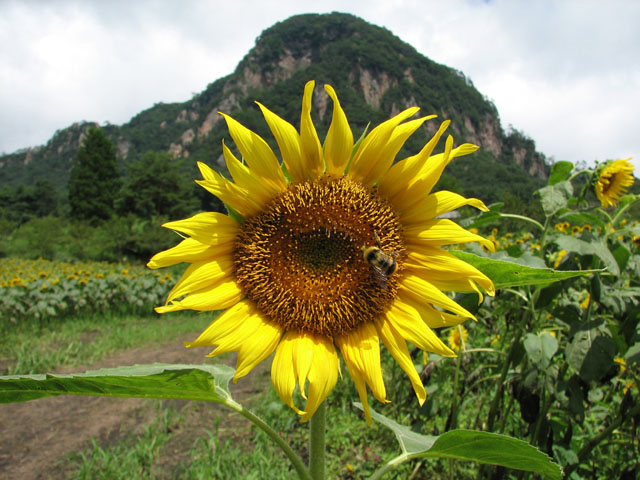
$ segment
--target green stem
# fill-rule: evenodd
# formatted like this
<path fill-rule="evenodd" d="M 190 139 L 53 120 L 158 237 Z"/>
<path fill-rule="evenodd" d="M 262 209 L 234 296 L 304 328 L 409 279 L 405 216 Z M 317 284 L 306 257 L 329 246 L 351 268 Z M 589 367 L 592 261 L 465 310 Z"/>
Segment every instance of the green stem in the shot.
<path fill-rule="evenodd" d="M 631 419 L 640 412 L 640 405 L 636 405 L 636 407 L 623 416 L 618 411 L 618 414 L 611 424 L 599 434 L 589 440 L 580 450 L 577 455 L 579 461 L 564 468 L 564 478 L 568 478 L 571 473 L 578 468 L 583 461 L 597 445 L 610 436 L 617 428 L 621 426 L 625 419 Z"/>
<path fill-rule="evenodd" d="M 587 170 L 589 169 L 585 170 L 581 170 L 574 173 L 568 180 L 570 182 L 572 181 L 580 175 L 582 174 L 586 174 L 590 175 L 593 174 L 593 170 Z"/>
<path fill-rule="evenodd" d="M 540 229 L 544 231 L 545 227 L 540 223 L 534 219 L 528 217 L 515 214 L 504 213 L 500 213 L 500 217 L 519 219 L 520 220 L 526 221 L 533 224 Z"/>
<path fill-rule="evenodd" d="M 389 461 L 381 467 L 369 477 L 369 480 L 378 480 L 382 479 L 386 472 L 412 458 L 412 455 L 406 454 L 408 453 L 404 453 Z"/>
<path fill-rule="evenodd" d="M 309 465 L 312 480 L 325 480 L 325 441 L 326 419 L 326 406 L 324 401 L 318 408 L 310 421 L 310 456 Z"/>
<path fill-rule="evenodd" d="M 305 480 L 313 480 L 306 466 L 302 460 L 282 437 L 265 422 L 257 416 L 234 401 L 229 399 L 223 403 L 242 415 L 253 423 L 264 432 L 280 447 L 284 454 L 288 457 L 297 473 L 299 478 Z"/>
<path fill-rule="evenodd" d="M 450 413 L 450 417 L 448 428 L 445 429 L 448 431 L 457 428 L 457 418 L 459 401 L 458 394 L 459 380 L 460 372 L 461 368 L 462 358 L 464 354 L 464 345 L 461 345 L 461 349 L 457 359 L 454 381 L 453 388 L 452 399 L 452 403 Z M 461 342 L 462 344 L 462 335 L 460 331 L 460 336 Z M 457 327 L 460 329 L 460 326 Z"/>

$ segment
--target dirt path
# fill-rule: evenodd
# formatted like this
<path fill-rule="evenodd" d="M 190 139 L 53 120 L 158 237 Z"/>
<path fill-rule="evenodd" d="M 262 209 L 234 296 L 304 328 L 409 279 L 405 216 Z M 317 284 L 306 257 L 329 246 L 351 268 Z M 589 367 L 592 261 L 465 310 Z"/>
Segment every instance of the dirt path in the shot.
<path fill-rule="evenodd" d="M 142 426 L 151 422 L 157 412 L 157 404 L 150 400 L 89 397 L 61 396 L 20 403 L 0 405 L 0 480 L 21 480 L 65 478 L 67 473 L 60 461 L 70 453 L 86 448 L 91 438 L 97 438 L 99 443 L 104 444 L 115 442 L 133 429 L 140 431 Z M 91 369 L 150 363 L 203 363 L 207 349 L 185 349 L 181 341 L 196 338 L 197 332 L 163 345 L 152 345 L 119 353 L 86 368 L 76 368 L 62 373 L 81 372 Z M 172 463 L 179 461 L 181 451 L 191 447 L 198 430 L 202 433 L 206 427 L 212 428 L 215 423 L 215 412 L 221 412 L 223 420 L 218 428 L 233 436 L 240 436 L 249 432 L 250 426 L 244 418 L 216 405 L 207 405 L 201 416 L 206 416 L 208 420 L 193 418 L 193 412 L 186 416 L 181 432 L 177 432 L 168 448 L 173 451 Z M 241 402 L 252 394 L 269 386 L 268 362 L 263 362 L 252 373 L 231 387 L 234 398 Z M 171 401 L 166 403 L 180 409 L 190 402 Z M 224 363 L 235 365 L 235 358 L 227 358 Z"/>

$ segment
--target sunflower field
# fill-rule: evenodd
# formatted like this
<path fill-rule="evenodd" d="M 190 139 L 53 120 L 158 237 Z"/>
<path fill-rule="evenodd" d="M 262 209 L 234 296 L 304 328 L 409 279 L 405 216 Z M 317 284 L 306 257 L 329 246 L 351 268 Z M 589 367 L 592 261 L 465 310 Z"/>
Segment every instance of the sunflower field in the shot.
<path fill-rule="evenodd" d="M 122 313 L 148 313 L 157 305 L 163 302 L 174 280 L 171 273 L 165 272 L 161 274 L 150 271 L 142 266 L 125 264 L 115 264 L 104 262 L 65 262 L 40 259 L 32 260 L 7 257 L 0 259 L 0 318 L 14 322 L 23 321 L 30 318 L 40 319 L 88 313 L 112 311 Z"/>

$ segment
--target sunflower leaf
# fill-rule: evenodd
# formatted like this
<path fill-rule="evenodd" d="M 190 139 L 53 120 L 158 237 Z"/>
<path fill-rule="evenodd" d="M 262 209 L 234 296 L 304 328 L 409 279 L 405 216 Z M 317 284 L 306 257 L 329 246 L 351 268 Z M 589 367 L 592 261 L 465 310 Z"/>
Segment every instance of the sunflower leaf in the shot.
<path fill-rule="evenodd" d="M 19 402 L 59 395 L 76 395 L 151 398 L 163 398 L 199 400 L 223 403 L 232 398 L 227 385 L 234 374 L 233 368 L 222 365 L 187 365 L 154 364 L 121 367 L 91 371 L 85 373 L 52 375 L 48 374 L 0 376 L 0 403 Z"/>
<path fill-rule="evenodd" d="M 582 255 L 596 255 L 603 263 L 610 273 L 616 276 L 620 276 L 620 268 L 610 250 L 602 243 L 597 241 L 587 242 L 583 240 L 566 235 L 560 235 L 555 241 L 559 248 L 566 250 L 568 252 L 573 252 Z"/>
<path fill-rule="evenodd" d="M 401 425 L 371 409 L 371 414 L 374 419 L 392 430 L 396 436 L 406 460 L 413 458 L 448 458 L 501 466 L 520 470 L 537 472 L 546 478 L 557 480 L 562 479 L 562 471 L 559 465 L 553 462 L 550 457 L 524 441 L 503 435 L 488 432 L 465 430 L 453 430 L 438 436 L 422 435 L 412 431 L 408 427 Z M 362 409 L 362 404 L 354 403 L 356 407 Z"/>
<path fill-rule="evenodd" d="M 560 182 L 564 181 L 568 179 L 570 174 L 574 167 L 573 163 L 566 161 L 559 161 L 552 166 L 551 173 L 548 180 L 548 185 L 554 185 Z"/>
<path fill-rule="evenodd" d="M 601 272 L 601 270 L 558 271 L 548 268 L 535 268 L 510 262 L 483 257 L 457 250 L 451 250 L 450 253 L 470 264 L 489 277 L 493 282 L 496 288 L 502 288 L 529 285 L 547 285 L 552 283 L 570 278 Z"/>
<path fill-rule="evenodd" d="M 569 181 L 562 181 L 542 188 L 537 191 L 541 198 L 541 203 L 544 211 L 547 216 L 551 216 L 555 214 L 565 207 L 573 194 L 573 187 Z"/>

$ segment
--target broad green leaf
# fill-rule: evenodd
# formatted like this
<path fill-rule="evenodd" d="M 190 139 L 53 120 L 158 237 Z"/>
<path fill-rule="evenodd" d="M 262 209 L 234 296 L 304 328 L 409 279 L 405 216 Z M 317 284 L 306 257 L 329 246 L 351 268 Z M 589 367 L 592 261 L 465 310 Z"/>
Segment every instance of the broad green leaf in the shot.
<path fill-rule="evenodd" d="M 54 375 L 48 374 L 0 376 L 0 403 L 19 402 L 59 395 L 77 395 L 148 398 L 163 398 L 210 401 L 221 404 L 232 398 L 227 385 L 235 373 L 231 367 L 220 365 L 186 365 L 152 364 L 103 369 L 79 374 L 66 374 Z"/>
<path fill-rule="evenodd" d="M 620 270 L 617 261 L 605 245 L 597 241 L 587 242 L 568 235 L 563 235 L 558 237 L 555 241 L 559 248 L 567 251 L 576 253 L 580 255 L 594 255 L 598 256 L 610 273 L 616 276 L 620 276 Z"/>
<path fill-rule="evenodd" d="M 558 343 L 555 337 L 546 332 L 542 332 L 538 335 L 529 333 L 525 336 L 524 346 L 532 363 L 543 369 L 548 367 L 551 359 L 558 349 Z"/>
<path fill-rule="evenodd" d="M 422 435 L 412 431 L 407 427 L 399 424 L 392 420 L 371 410 L 373 418 L 393 431 L 407 460 L 411 458 L 447 458 L 461 460 L 474 461 L 479 463 L 503 466 L 508 468 L 536 472 L 549 479 L 558 480 L 562 478 L 561 468 L 551 460 L 548 456 L 526 442 L 506 436 L 488 432 L 464 430 L 453 430 L 438 436 Z M 354 403 L 356 407 L 362 410 L 362 404 Z"/>
<path fill-rule="evenodd" d="M 516 286 L 533 285 L 544 285 L 574 277 L 586 275 L 600 271 L 597 270 L 563 271 L 558 271 L 548 268 L 533 268 L 514 263 L 492 259 L 487 257 L 483 257 L 457 250 L 451 250 L 450 253 L 472 265 L 490 278 L 493 282 L 496 288 L 503 288 Z"/>
<path fill-rule="evenodd" d="M 615 345 L 611 338 L 601 335 L 594 339 L 584 359 L 579 373 L 580 377 L 586 381 L 599 380 L 609 371 L 613 363 L 615 352 Z"/>
<path fill-rule="evenodd" d="M 566 348 L 566 355 L 567 363 L 577 371 L 580 371 L 584 360 L 591 345 L 591 333 L 583 330 L 576 333 L 571 343 Z"/>
<path fill-rule="evenodd" d="M 574 167 L 573 163 L 566 161 L 560 161 L 555 163 L 552 167 L 550 175 L 548 181 L 548 185 L 554 185 L 560 182 L 564 181 L 568 179 L 570 174 Z"/>
<path fill-rule="evenodd" d="M 620 271 L 624 271 L 628 263 L 631 253 L 624 245 L 619 244 L 613 249 L 612 253 L 618 265 Z"/>
<path fill-rule="evenodd" d="M 635 363 L 640 363 L 640 341 L 631 346 L 627 351 L 624 356 L 627 365 L 631 365 Z"/>
<path fill-rule="evenodd" d="M 557 213 L 558 211 L 567 206 L 568 200 L 573 196 L 573 188 L 570 182 L 566 181 L 562 181 L 553 185 L 549 185 L 540 189 L 536 192 L 541 196 L 541 203 L 544 211 L 547 216 L 551 216 Z"/>

